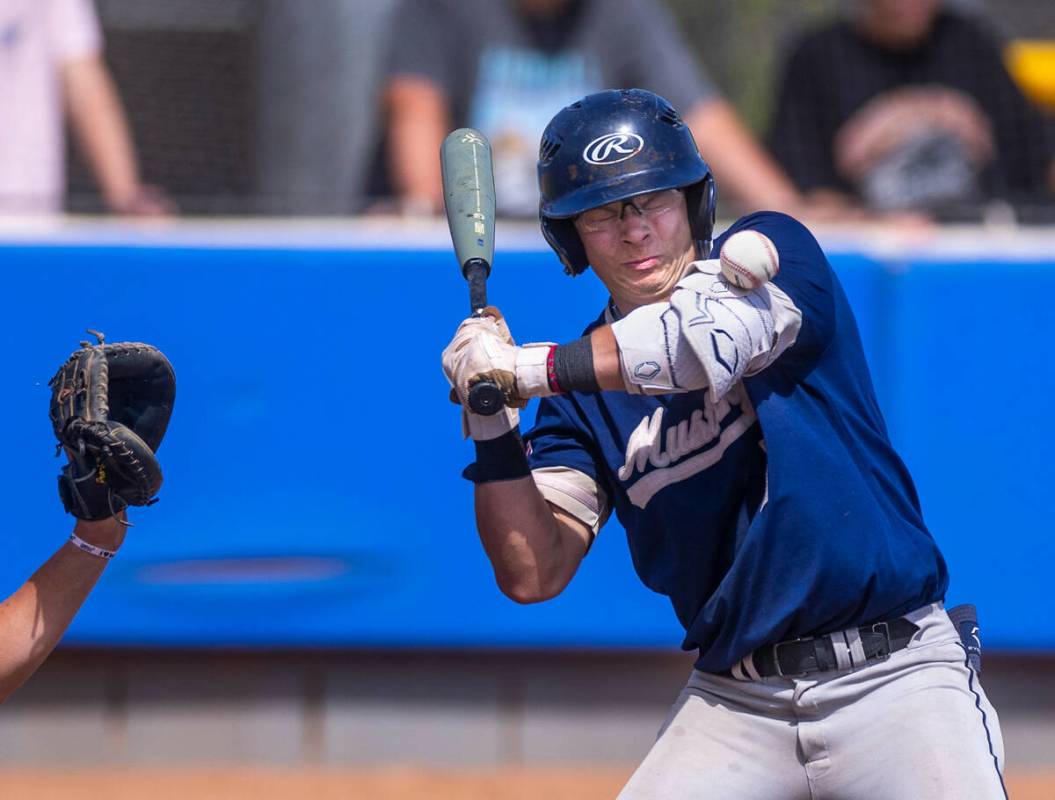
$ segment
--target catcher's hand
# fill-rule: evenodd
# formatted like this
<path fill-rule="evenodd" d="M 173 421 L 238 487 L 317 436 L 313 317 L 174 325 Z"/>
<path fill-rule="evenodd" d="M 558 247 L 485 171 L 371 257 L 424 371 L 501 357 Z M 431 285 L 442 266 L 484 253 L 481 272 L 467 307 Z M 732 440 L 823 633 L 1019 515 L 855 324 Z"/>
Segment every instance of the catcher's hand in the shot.
<path fill-rule="evenodd" d="M 162 483 L 162 472 L 155 455 L 167 428 L 175 398 L 175 376 L 169 361 L 154 347 L 140 343 L 105 344 L 103 335 L 88 331 L 98 337 L 99 345 L 82 342 L 82 348 L 73 353 L 48 384 L 52 390 L 49 415 L 60 446 L 70 458 L 59 477 L 59 493 L 65 509 L 79 519 L 98 520 L 116 515 L 129 505 L 142 506 L 152 504 Z"/>

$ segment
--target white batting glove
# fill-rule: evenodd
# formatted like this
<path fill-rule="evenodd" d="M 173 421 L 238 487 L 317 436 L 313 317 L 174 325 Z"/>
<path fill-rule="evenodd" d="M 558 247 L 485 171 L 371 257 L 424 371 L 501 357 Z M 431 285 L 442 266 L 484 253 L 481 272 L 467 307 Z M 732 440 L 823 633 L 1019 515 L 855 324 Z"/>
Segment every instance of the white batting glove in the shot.
<path fill-rule="evenodd" d="M 507 406 L 492 415 L 482 415 L 475 413 L 467 406 L 462 405 L 462 436 L 480 442 L 499 438 L 519 426 L 519 409 Z"/>
<path fill-rule="evenodd" d="M 547 378 L 547 357 L 551 344 L 535 344 L 517 347 L 500 312 L 495 307 L 488 307 L 481 316 L 469 318 L 462 322 L 442 356 L 443 369 L 454 395 L 463 406 L 463 433 L 479 442 L 499 437 L 519 424 L 519 411 L 530 397 L 552 394 Z M 491 381 L 502 390 L 507 405 L 496 414 L 488 416 L 476 414 L 467 406 L 470 388 L 481 381 Z"/>

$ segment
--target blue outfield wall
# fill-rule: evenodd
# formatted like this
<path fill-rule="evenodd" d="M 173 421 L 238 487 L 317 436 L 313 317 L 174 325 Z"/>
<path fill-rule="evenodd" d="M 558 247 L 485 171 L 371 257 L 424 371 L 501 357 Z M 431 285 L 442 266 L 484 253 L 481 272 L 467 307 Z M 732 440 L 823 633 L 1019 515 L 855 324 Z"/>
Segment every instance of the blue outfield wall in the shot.
<path fill-rule="evenodd" d="M 11 592 L 63 541 L 71 526 L 56 501 L 47 381 L 87 327 L 100 328 L 114 341 L 142 339 L 167 353 L 179 375 L 175 415 L 159 455 L 167 477 L 159 505 L 132 513 L 136 528 L 75 621 L 65 641 L 89 645 L 454 647 L 481 646 L 673 647 L 682 634 L 665 600 L 637 583 L 618 524 L 610 521 L 567 592 L 547 604 L 520 607 L 499 594 L 474 531 L 470 487 L 458 474 L 471 455 L 439 367 L 439 352 L 466 310 L 467 298 L 450 253 L 442 251 L 307 250 L 119 246 L 7 246 L 0 249 L 4 319 L 0 334 L 10 361 L 2 376 L 12 440 L 4 473 L 8 504 L 0 596 Z M 831 256 L 856 309 L 891 434 L 917 479 L 928 522 L 951 564 L 950 603 L 974 601 L 990 647 L 1055 649 L 1055 616 L 1047 587 L 1055 555 L 1050 508 L 1055 368 L 1048 350 L 1055 262 L 916 259 L 891 267 L 860 253 L 838 252 Z M 489 287 L 520 341 L 573 339 L 604 304 L 605 293 L 593 278 L 567 279 L 547 253 L 503 252 Z"/>

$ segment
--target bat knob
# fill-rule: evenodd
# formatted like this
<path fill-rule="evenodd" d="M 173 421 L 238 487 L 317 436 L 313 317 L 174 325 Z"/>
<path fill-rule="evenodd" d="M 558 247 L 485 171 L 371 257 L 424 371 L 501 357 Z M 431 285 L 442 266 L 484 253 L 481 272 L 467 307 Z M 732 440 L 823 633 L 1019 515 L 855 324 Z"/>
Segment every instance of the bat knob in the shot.
<path fill-rule="evenodd" d="M 495 414 L 504 407 L 504 396 L 500 388 L 495 384 L 488 381 L 483 381 L 472 386 L 469 393 L 468 404 L 473 412 L 481 415 L 488 416 Z"/>

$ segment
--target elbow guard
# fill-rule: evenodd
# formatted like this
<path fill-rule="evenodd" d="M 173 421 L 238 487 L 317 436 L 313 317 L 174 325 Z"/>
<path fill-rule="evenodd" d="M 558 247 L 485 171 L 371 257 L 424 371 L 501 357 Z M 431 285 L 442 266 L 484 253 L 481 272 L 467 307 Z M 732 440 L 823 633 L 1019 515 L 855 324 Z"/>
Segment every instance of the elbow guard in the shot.
<path fill-rule="evenodd" d="M 679 282 L 669 302 L 651 304 L 637 309 L 611 326 L 619 348 L 624 381 L 629 392 L 647 394 L 675 393 L 709 388 L 712 400 L 717 401 L 744 377 L 757 373 L 769 365 L 794 342 L 801 324 L 801 313 L 787 295 L 772 282 L 754 290 L 742 290 L 725 282 L 717 259 L 693 264 L 693 271 Z"/>

